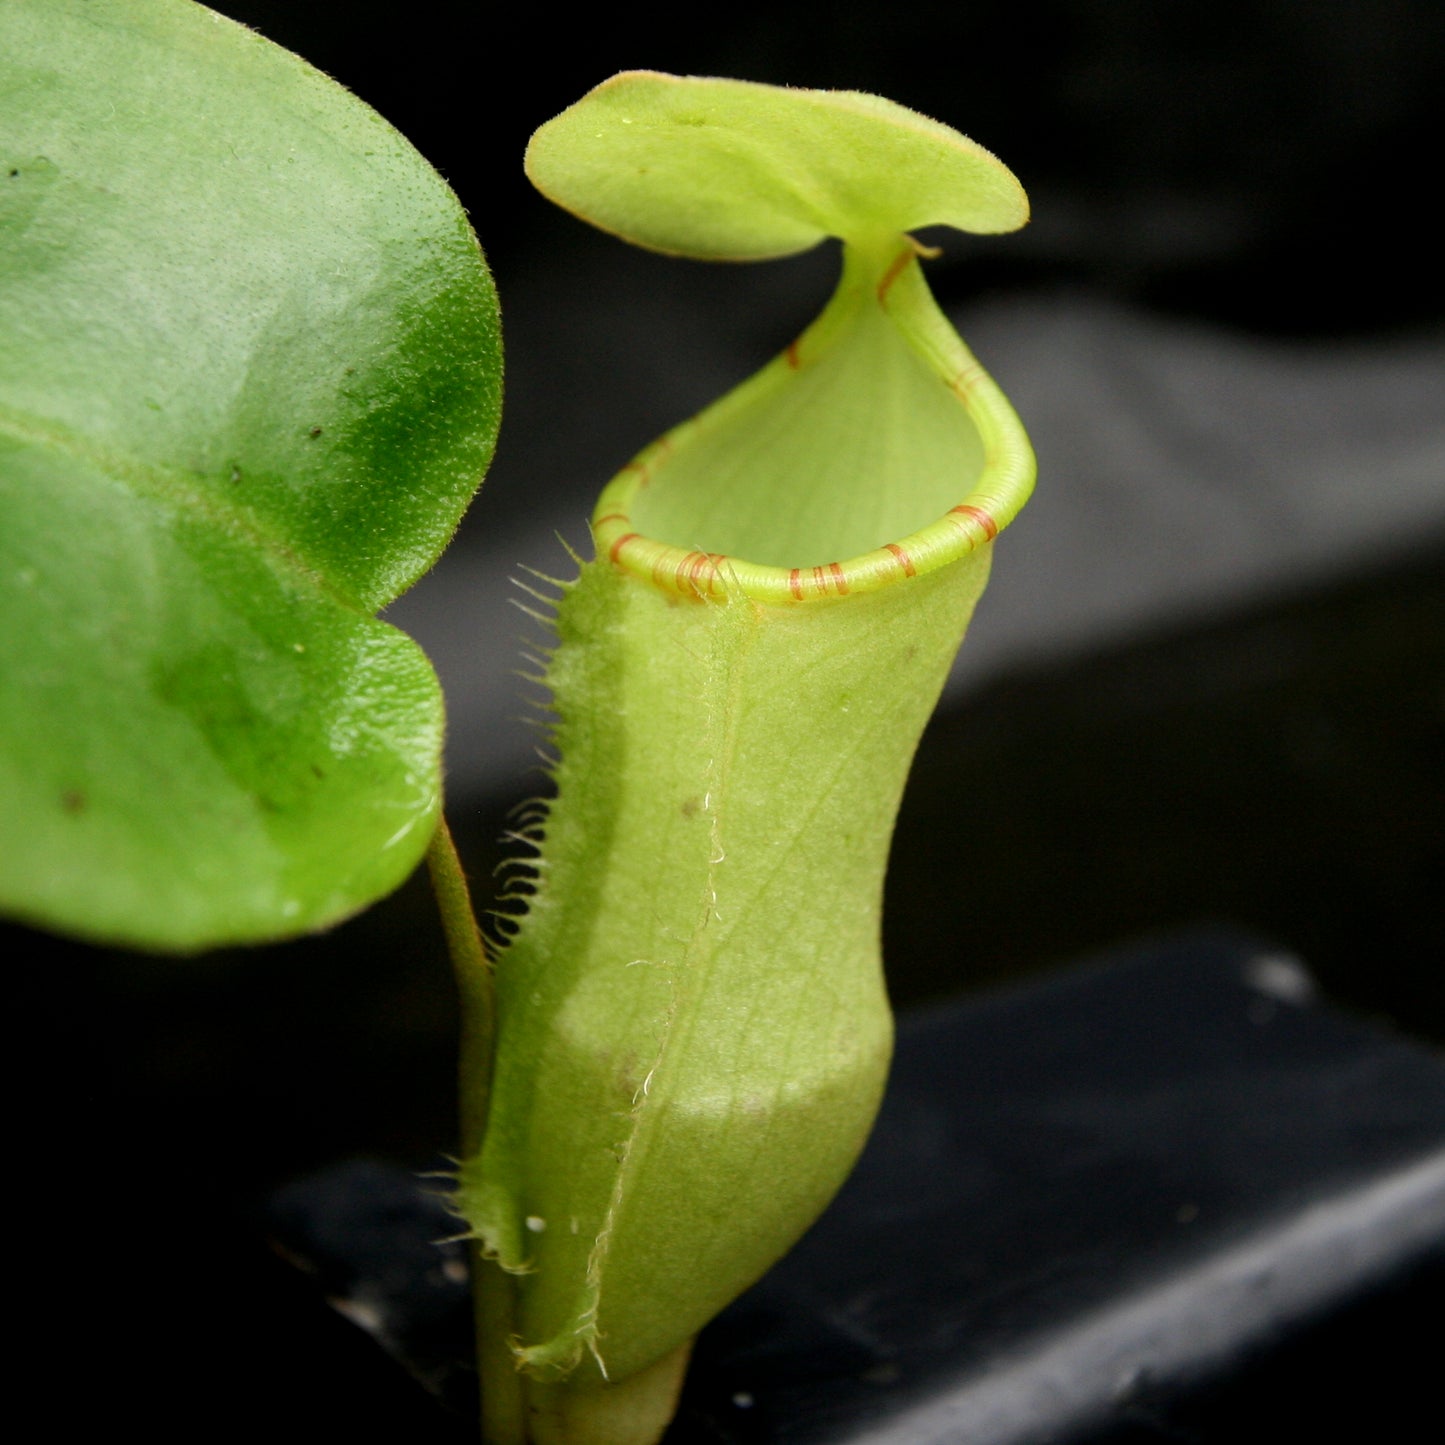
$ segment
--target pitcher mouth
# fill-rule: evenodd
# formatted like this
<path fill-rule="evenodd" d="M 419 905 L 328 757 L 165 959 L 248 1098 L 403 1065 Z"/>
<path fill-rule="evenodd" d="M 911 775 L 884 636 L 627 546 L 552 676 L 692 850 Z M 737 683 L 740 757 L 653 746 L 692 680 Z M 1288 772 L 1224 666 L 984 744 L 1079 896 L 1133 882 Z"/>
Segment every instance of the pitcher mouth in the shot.
<path fill-rule="evenodd" d="M 785 605 L 831 600 L 877 590 L 938 570 L 992 543 L 1023 506 L 1033 488 L 1036 466 L 1031 445 L 1011 405 L 981 366 L 971 361 L 948 385 L 978 428 L 985 457 L 976 482 L 963 499 L 931 523 L 899 539 L 845 559 L 795 567 L 760 564 L 735 556 L 680 547 L 639 532 L 632 523 L 632 510 L 639 493 L 650 485 L 675 451 L 692 439 L 699 418 L 685 422 L 644 449 L 612 479 L 600 496 L 591 522 L 596 553 L 627 573 L 664 591 L 698 601 L 743 597 L 762 603 Z M 771 365 L 789 365 L 787 352 Z"/>

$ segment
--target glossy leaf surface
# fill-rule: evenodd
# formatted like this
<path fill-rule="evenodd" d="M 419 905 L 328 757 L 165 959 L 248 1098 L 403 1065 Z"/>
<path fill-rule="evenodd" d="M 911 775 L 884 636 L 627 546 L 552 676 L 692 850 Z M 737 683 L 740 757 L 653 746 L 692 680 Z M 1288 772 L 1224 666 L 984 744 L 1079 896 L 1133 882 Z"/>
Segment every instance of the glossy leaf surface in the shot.
<path fill-rule="evenodd" d="M 176 951 L 292 933 L 332 923 L 402 881 L 425 848 L 438 808 L 442 702 L 432 669 L 416 645 L 373 615 L 427 569 L 451 534 L 488 461 L 497 422 L 500 356 L 495 294 L 465 215 L 438 175 L 381 117 L 299 59 L 188 0 L 0 3 L 0 752 L 0 907 L 31 921 L 103 940 Z"/>

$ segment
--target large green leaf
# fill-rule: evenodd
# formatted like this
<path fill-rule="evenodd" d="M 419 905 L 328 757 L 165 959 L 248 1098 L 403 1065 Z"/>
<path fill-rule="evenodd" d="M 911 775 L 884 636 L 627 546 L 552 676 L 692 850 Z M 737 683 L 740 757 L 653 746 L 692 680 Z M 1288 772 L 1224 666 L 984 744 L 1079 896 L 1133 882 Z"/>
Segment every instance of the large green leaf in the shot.
<path fill-rule="evenodd" d="M 425 847 L 438 809 L 442 703 L 435 676 L 419 648 L 373 615 L 427 569 L 451 534 L 488 461 L 497 419 L 500 356 L 495 293 L 458 201 L 410 145 L 365 105 L 294 56 L 188 0 L 0 0 L 0 908 L 40 924 L 105 940 L 175 950 L 302 932 L 352 913 L 404 879 Z"/>

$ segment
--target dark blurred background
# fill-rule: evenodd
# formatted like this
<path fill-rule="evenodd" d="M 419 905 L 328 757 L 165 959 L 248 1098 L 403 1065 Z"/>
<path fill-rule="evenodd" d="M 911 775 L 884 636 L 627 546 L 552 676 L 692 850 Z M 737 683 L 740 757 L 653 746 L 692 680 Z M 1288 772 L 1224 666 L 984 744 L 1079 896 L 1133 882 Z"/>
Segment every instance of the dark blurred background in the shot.
<path fill-rule="evenodd" d="M 1381 1025 L 1445 1043 L 1445 302 L 1437 223 L 1426 220 L 1444 136 L 1445 8 L 1429 0 L 987 0 L 880 8 L 855 2 L 560 10 L 442 0 L 230 0 L 217 6 L 325 69 L 385 115 L 442 171 L 466 205 L 496 273 L 508 336 L 509 396 L 496 468 L 442 565 L 392 612 L 436 658 L 452 707 L 449 808 L 468 865 L 485 893 L 508 806 L 538 789 L 514 658 L 531 625 L 507 601 L 519 565 L 565 574 L 597 490 L 634 450 L 753 370 L 811 319 L 832 284 L 831 251 L 757 267 L 708 267 L 635 253 L 547 206 L 526 184 L 519 161 L 529 132 L 615 70 L 638 67 L 879 92 L 958 127 L 1005 159 L 1030 190 L 1035 220 L 1015 237 L 949 238 L 929 273 L 947 310 L 1019 409 L 1040 451 L 1040 492 L 999 546 L 993 581 L 906 798 L 890 877 L 885 945 L 896 999 L 905 1006 L 1065 963 L 1094 948 L 1211 919 L 1252 931 L 1303 957 L 1329 996 Z M 271 1268 L 246 1229 L 276 1184 L 357 1152 L 423 1166 L 452 1147 L 454 1015 L 448 974 L 425 888 L 416 880 L 363 918 L 312 941 L 179 963 L 103 953 L 8 929 L 26 1020 L 41 1040 L 26 1087 L 41 1129 L 25 1151 L 24 1191 L 76 1309 L 105 1301 L 87 1348 L 114 1367 L 73 1357 L 78 1391 L 101 1391 L 119 1416 L 151 1409 L 164 1382 L 197 1370 L 207 1385 L 196 1430 L 219 1418 L 270 1422 L 279 1378 L 316 1402 L 329 1386 L 282 1326 L 257 1327 L 244 1280 Z M 191 1438 L 159 1415 L 154 1439 Z"/>

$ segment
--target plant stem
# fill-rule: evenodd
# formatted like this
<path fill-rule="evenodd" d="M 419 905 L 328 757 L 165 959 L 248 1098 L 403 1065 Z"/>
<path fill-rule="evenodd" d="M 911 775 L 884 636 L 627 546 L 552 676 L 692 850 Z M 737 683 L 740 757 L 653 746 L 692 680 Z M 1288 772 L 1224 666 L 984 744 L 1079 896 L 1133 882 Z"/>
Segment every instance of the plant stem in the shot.
<path fill-rule="evenodd" d="M 428 850 L 427 863 L 457 983 L 461 1012 L 459 1076 L 459 1128 L 462 1159 L 479 1154 L 487 1122 L 495 1045 L 495 1000 L 492 970 L 477 922 L 467 881 L 446 821 L 441 817 Z M 509 1346 L 513 1330 L 514 1284 L 474 1241 L 470 1252 L 483 1435 L 490 1445 L 524 1445 L 526 1433 L 521 1384 Z"/>
<path fill-rule="evenodd" d="M 523 1383 L 512 1348 L 515 1331 L 516 1290 L 513 1277 L 502 1270 L 495 1259 L 485 1258 L 481 1244 L 474 1241 L 470 1251 L 475 1319 L 476 1352 L 479 1381 L 482 1438 L 487 1445 L 528 1445 L 529 1438 Z"/>
<path fill-rule="evenodd" d="M 529 1380 L 525 1388 L 531 1438 L 538 1445 L 657 1445 L 674 1416 L 693 1343 L 690 1339 L 658 1361 L 616 1383 L 594 1379 L 578 1382 L 575 1377 L 553 1385 Z"/>
<path fill-rule="evenodd" d="M 427 853 L 428 867 L 456 979 L 461 1007 L 461 1025 L 459 1075 L 459 1118 L 461 1158 L 470 1158 L 479 1152 L 487 1121 L 495 1044 L 495 998 L 491 966 L 474 913 L 468 884 L 444 816 L 440 818 Z"/>

